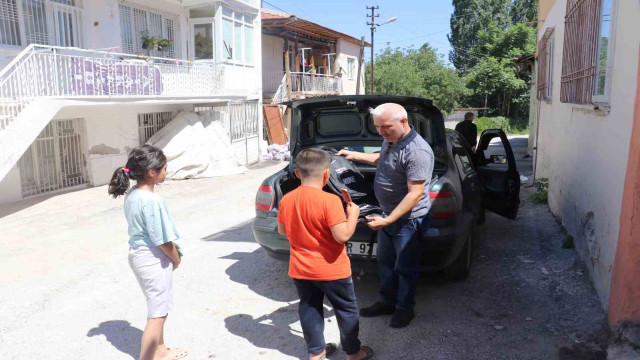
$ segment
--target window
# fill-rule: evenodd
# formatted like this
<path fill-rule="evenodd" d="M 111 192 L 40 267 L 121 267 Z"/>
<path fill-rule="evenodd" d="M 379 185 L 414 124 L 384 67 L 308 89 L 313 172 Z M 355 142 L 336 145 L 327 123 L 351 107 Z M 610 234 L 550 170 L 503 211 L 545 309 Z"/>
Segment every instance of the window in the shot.
<path fill-rule="evenodd" d="M 165 126 L 173 119 L 173 115 L 171 111 L 167 112 L 144 113 L 138 114 L 138 122 L 139 136 L 140 144 L 143 145 L 154 135 Z"/>
<path fill-rule="evenodd" d="M 594 102 L 602 102 L 608 100 L 608 88 L 607 84 L 610 76 L 611 60 L 611 30 L 612 9 L 611 0 L 602 0 L 601 6 L 599 26 L 599 32 L 597 54 L 596 71 L 594 89 Z"/>
<path fill-rule="evenodd" d="M 46 45 L 51 44 L 59 46 L 82 46 L 82 40 L 81 19 L 82 9 L 78 7 L 75 0 L 0 0 L 0 44 L 19 46 L 33 43 Z"/>
<path fill-rule="evenodd" d="M 223 37 L 223 56 L 224 60 L 241 64 L 253 64 L 254 59 L 253 46 L 254 42 L 253 38 L 254 32 L 253 23 L 254 19 L 253 15 L 246 14 L 223 7 L 222 27 Z"/>
<path fill-rule="evenodd" d="M 121 31 L 122 51 L 129 54 L 142 53 L 147 53 L 147 50 L 143 48 L 141 37 L 146 32 L 150 36 L 158 38 L 170 40 L 171 42 L 168 48 L 163 48 L 161 56 L 175 58 L 179 51 L 178 47 L 179 33 L 177 17 L 125 3 L 120 3 L 119 8 Z"/>
<path fill-rule="evenodd" d="M 215 6 L 211 5 L 207 6 L 204 6 L 190 9 L 189 12 L 189 16 L 191 19 L 200 18 L 213 18 L 215 15 Z"/>
<path fill-rule="evenodd" d="M 590 104 L 596 101 L 601 101 L 606 95 L 610 64 L 610 39 L 612 7 L 611 0 L 568 0 L 565 19 L 565 27 L 560 98 L 563 103 Z"/>
<path fill-rule="evenodd" d="M 347 78 L 350 79 L 355 79 L 356 74 L 355 73 L 355 65 L 356 59 L 351 57 L 347 59 Z"/>
<path fill-rule="evenodd" d="M 538 60 L 537 77 L 537 99 L 544 100 L 550 102 L 552 98 L 553 80 L 553 62 L 554 42 L 552 37 L 554 29 L 552 28 L 548 28 L 540 41 L 538 47 L 538 55 L 537 62 Z"/>
<path fill-rule="evenodd" d="M 21 37 L 18 19 L 18 9 L 17 0 L 0 0 L 0 43 L 4 45 L 21 45 Z"/>
<path fill-rule="evenodd" d="M 460 135 L 454 132 L 450 134 L 450 139 L 452 143 L 453 147 L 453 151 L 454 159 L 458 168 L 460 176 L 464 180 L 468 174 L 471 174 L 474 170 L 474 168 L 468 151 L 466 148 L 467 145 L 460 141 Z"/>
<path fill-rule="evenodd" d="M 194 41 L 195 59 L 198 60 L 209 59 L 213 59 L 213 45 L 214 41 L 213 36 L 213 23 L 206 23 L 202 24 L 193 24 L 194 37 Z"/>

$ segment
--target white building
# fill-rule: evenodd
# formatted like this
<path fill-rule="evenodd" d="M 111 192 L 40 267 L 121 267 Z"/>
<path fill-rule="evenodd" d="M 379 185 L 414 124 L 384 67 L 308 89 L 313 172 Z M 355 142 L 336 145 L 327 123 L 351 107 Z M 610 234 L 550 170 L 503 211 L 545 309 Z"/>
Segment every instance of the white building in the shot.
<path fill-rule="evenodd" d="M 272 100 L 277 103 L 288 99 L 286 88 L 286 63 L 288 59 L 291 86 L 291 99 L 325 95 L 355 95 L 358 84 L 358 68 L 363 60 L 360 56 L 361 39 L 356 38 L 290 14 L 266 9 L 262 9 L 262 72 L 263 94 L 265 101 Z M 364 68 L 360 73 L 359 94 L 364 94 Z M 364 42 L 364 47 L 370 47 L 370 43 Z"/>
<path fill-rule="evenodd" d="M 609 320 L 612 325 L 629 320 L 640 321 L 640 284 L 635 280 L 640 269 L 637 226 L 640 209 L 640 171 L 636 170 L 640 162 L 639 139 L 640 127 L 639 53 L 640 35 L 640 1 L 618 0 L 541 0 L 539 4 L 538 43 L 536 71 L 537 75 L 537 102 L 535 110 L 531 112 L 532 120 L 538 131 L 533 134 L 536 178 L 547 178 L 549 182 L 549 206 L 573 238 L 578 252 L 586 264 L 603 306 L 609 309 Z M 634 106 L 636 111 L 634 126 Z"/>
<path fill-rule="evenodd" d="M 260 5 L 258 0 L 13 0 L 2 2 L 0 9 L 0 63 L 3 67 L 0 75 L 0 204 L 36 195 L 75 187 L 107 184 L 115 167 L 125 164 L 128 150 L 143 143 L 181 110 L 209 111 L 224 124 L 236 150 L 237 161 L 242 164 L 256 162 L 264 145 L 262 138 L 261 93 L 261 32 Z M 163 47 L 154 49 L 158 39 Z"/>

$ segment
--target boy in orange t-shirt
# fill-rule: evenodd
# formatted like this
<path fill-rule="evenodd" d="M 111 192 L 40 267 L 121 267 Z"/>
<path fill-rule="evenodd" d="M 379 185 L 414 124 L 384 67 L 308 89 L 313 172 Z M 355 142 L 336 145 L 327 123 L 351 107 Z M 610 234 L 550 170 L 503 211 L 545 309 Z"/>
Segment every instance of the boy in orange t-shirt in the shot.
<path fill-rule="evenodd" d="M 330 156 L 327 152 L 317 149 L 305 149 L 296 156 L 296 176 L 301 179 L 301 186 L 285 195 L 280 202 L 278 218 L 278 233 L 287 236 L 290 242 L 290 254 L 289 275 L 293 280 L 300 298 L 299 315 L 310 360 L 324 359 L 328 355 L 336 350 L 335 344 L 325 344 L 323 332 L 324 328 L 323 301 L 325 294 L 333 307 L 337 320 L 343 349 L 347 354 L 347 360 L 356 360 L 369 359 L 374 355 L 370 347 L 362 346 L 358 338 L 359 328 L 359 314 L 351 274 L 351 266 L 344 245 L 351 237 L 355 230 L 360 209 L 355 203 L 348 203 L 345 216 L 341 200 L 338 196 L 323 191 L 322 188 L 327 184 L 330 173 Z"/>

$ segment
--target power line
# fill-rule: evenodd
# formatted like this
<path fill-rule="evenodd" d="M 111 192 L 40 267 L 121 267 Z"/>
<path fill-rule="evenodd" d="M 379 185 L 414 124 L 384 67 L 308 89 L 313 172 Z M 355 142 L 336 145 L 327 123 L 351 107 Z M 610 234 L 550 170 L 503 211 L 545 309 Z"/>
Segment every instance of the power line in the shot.
<path fill-rule="evenodd" d="M 412 38 L 400 39 L 402 40 L 388 41 L 385 43 L 390 44 L 404 42 L 416 39 L 422 38 L 429 37 L 433 35 L 449 31 L 449 29 L 444 29 L 446 30 L 443 30 L 431 33 L 424 35 L 417 36 Z"/>
<path fill-rule="evenodd" d="M 263 0 L 264 3 L 273 7 L 276 9 L 281 11 L 285 13 L 289 13 L 289 14 L 291 13 L 280 8 L 275 5 L 270 3 L 265 0 Z"/>

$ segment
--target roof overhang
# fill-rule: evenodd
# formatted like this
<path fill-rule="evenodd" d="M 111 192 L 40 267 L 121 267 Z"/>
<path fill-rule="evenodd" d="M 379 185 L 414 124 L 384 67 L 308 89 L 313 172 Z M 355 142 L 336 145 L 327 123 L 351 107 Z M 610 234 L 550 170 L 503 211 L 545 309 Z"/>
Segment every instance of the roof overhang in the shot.
<path fill-rule="evenodd" d="M 360 40 L 351 36 L 298 17 L 291 14 L 262 9 L 261 13 L 262 29 L 263 34 L 273 35 L 293 39 L 304 39 L 321 43 L 335 44 L 340 39 L 356 44 L 360 45 Z M 365 47 L 370 47 L 371 45 L 365 41 Z"/>

